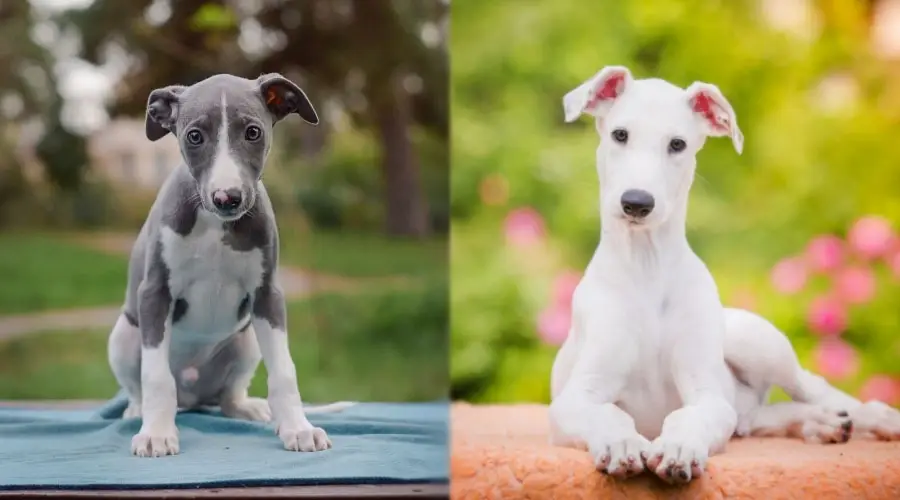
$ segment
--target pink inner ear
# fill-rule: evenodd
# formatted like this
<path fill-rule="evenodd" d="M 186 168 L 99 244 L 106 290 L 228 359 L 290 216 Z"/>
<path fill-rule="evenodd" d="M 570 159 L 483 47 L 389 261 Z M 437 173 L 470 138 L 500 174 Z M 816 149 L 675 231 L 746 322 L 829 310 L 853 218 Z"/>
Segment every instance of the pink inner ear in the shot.
<path fill-rule="evenodd" d="M 618 95 L 620 91 L 620 86 L 625 78 L 624 74 L 618 73 L 620 74 L 615 74 L 606 80 L 596 91 L 587 105 L 588 109 L 592 108 L 597 105 L 600 101 L 615 99 Z"/>
<path fill-rule="evenodd" d="M 693 105 L 693 111 L 702 114 L 705 120 L 715 129 L 721 132 L 729 133 L 730 128 L 727 122 L 722 122 L 718 117 L 714 109 L 715 103 L 712 97 L 703 92 L 698 92 L 694 98 Z"/>

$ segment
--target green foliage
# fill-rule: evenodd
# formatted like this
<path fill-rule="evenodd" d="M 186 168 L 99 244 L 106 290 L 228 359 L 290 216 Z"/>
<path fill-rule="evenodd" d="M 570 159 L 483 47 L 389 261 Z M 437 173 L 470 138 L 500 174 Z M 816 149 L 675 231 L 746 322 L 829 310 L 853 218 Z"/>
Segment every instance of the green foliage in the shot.
<path fill-rule="evenodd" d="M 384 216 L 378 146 L 372 138 L 366 134 L 348 132 L 337 135 L 332 139 L 339 142 L 339 147 L 329 148 L 319 164 L 296 169 L 297 203 L 313 224 L 321 228 L 332 229 L 340 227 L 372 229 L 380 226 Z"/>
<path fill-rule="evenodd" d="M 199 7 L 195 13 L 191 16 L 191 26 L 198 31 L 212 31 L 227 30 L 236 26 L 237 22 L 236 14 L 226 5 L 222 5 L 213 3 L 206 3 Z"/>
<path fill-rule="evenodd" d="M 125 257 L 107 255 L 55 237 L 32 234 L 8 233 L 0 235 L 0 296 L 0 314 L 35 312 L 44 310 L 111 305 L 123 301 L 128 261 Z"/>
<path fill-rule="evenodd" d="M 394 276 L 417 277 L 436 275 L 446 277 L 447 261 L 447 238 L 438 236 L 425 240 L 407 240 L 391 238 L 380 233 L 353 233 L 342 231 L 308 231 L 294 225 L 282 224 L 280 228 L 280 261 L 287 265 L 292 265 L 318 272 L 351 277 L 373 277 Z"/>
<path fill-rule="evenodd" d="M 371 135 L 358 130 L 349 130 L 331 134 L 330 145 L 314 166 L 286 156 L 280 160 L 291 173 L 292 184 L 296 186 L 296 204 L 316 227 L 331 230 L 338 228 L 352 230 L 377 231 L 384 227 L 385 213 L 383 200 L 385 191 L 379 146 Z M 446 209 L 449 203 L 447 164 L 448 149 L 445 140 L 434 135 L 421 128 L 413 128 L 410 132 L 416 157 L 420 165 L 421 185 L 426 197 L 432 226 L 439 231 L 446 230 L 448 216 Z"/>
<path fill-rule="evenodd" d="M 550 301 L 551 276 L 564 269 L 583 270 L 599 238 L 594 152 L 599 139 L 588 120 L 563 126 L 561 97 L 607 64 L 627 65 L 637 78 L 660 77 L 684 87 L 697 80 L 716 83 L 733 105 L 746 138 L 743 156 L 737 156 L 728 140 L 710 140 L 700 155 L 688 222 L 690 243 L 712 270 L 726 304 L 745 292 L 757 296 L 757 309 L 789 334 L 807 367 L 814 339 L 804 323 L 809 296 L 786 299 L 775 294 L 768 283 L 768 270 L 780 257 L 800 251 L 810 237 L 820 233 L 842 233 L 860 214 L 875 213 L 900 222 L 900 200 L 894 192 L 900 183 L 896 138 L 900 130 L 900 103 L 889 88 L 897 83 L 887 64 L 868 53 L 867 20 L 861 1 L 828 2 L 828 10 L 819 11 L 823 29 L 810 40 L 770 28 L 759 13 L 759 2 L 735 1 L 648 0 L 640 2 L 600 2 L 585 0 L 559 0 L 551 2 L 454 2 L 452 48 L 452 213 L 453 395 L 476 400 L 546 400 L 554 348 L 540 344 L 535 331 L 535 318 Z M 853 312 L 848 340 L 861 350 L 861 375 L 841 385 L 854 392 L 867 373 L 900 373 L 895 361 L 900 349 L 896 335 L 897 285 L 886 279 L 875 302 Z M 548 241 L 532 254 L 520 255 L 504 245 L 502 223 L 508 210 L 522 206 L 535 207 L 546 218 Z M 845 106 L 829 107 L 822 82 L 851 82 L 857 98 Z M 481 192 L 488 178 L 508 184 L 508 196 L 495 203 L 485 203 Z"/>

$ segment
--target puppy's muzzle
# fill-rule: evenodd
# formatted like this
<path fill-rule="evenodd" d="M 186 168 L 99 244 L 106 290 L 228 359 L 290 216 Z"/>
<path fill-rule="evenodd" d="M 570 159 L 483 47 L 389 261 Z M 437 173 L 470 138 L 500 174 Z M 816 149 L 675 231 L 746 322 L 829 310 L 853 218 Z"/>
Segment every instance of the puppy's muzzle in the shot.
<path fill-rule="evenodd" d="M 214 191 L 211 196 L 213 205 L 218 212 L 223 215 L 232 215 L 236 213 L 241 206 L 243 199 L 242 192 L 238 189 L 231 188 L 233 189 L 222 189 Z"/>
<path fill-rule="evenodd" d="M 621 205 L 625 215 L 634 220 L 640 220 L 645 218 L 653 211 L 655 204 L 655 200 L 651 194 L 642 190 L 631 189 L 624 192 L 621 198 Z"/>

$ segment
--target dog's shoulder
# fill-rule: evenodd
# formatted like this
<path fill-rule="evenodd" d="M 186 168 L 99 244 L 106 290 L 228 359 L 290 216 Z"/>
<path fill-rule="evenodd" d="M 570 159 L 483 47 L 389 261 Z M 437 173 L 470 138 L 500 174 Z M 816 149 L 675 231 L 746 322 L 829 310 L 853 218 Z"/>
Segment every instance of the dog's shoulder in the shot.
<path fill-rule="evenodd" d="M 150 210 L 145 224 L 151 236 L 157 235 L 160 228 L 167 227 L 182 237 L 189 235 L 193 230 L 198 218 L 198 211 L 201 207 L 199 196 L 196 187 L 196 182 L 190 174 L 186 165 L 182 163 L 172 171 L 162 185 Z"/>

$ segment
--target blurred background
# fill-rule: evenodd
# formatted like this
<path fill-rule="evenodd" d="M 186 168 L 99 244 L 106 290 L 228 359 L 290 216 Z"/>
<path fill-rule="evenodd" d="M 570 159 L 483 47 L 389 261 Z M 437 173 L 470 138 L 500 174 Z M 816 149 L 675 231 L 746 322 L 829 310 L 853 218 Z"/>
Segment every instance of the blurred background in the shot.
<path fill-rule="evenodd" d="M 729 139 L 710 140 L 699 156 L 688 219 L 689 242 L 715 275 L 724 304 L 759 311 L 789 335 L 805 367 L 821 373 L 838 386 L 858 396 L 900 405 L 900 241 L 895 232 L 900 225 L 900 0 L 646 0 L 639 2 L 580 0 L 490 2 L 454 1 L 452 49 L 452 178 L 451 223 L 452 397 L 472 401 L 549 401 L 550 370 L 556 351 L 568 333 L 570 296 L 599 239 L 598 192 L 594 154 L 599 139 L 589 118 L 564 127 L 561 97 L 607 65 L 627 65 L 637 78 L 662 77 L 684 88 L 697 79 L 718 85 L 735 109 L 746 139 L 743 157 L 735 154 Z"/>
<path fill-rule="evenodd" d="M 264 178 L 275 205 L 281 234 L 281 280 L 288 297 L 290 341 L 304 400 L 410 401 L 444 399 L 447 393 L 447 252 L 448 208 L 447 2 L 439 0 L 92 0 L 1 0 L 0 5 L 0 289 L 0 399 L 108 398 L 117 388 L 107 363 L 106 340 L 125 295 L 127 254 L 159 186 L 181 157 L 172 135 L 152 144 L 143 134 L 144 107 L 150 90 L 171 84 L 191 84 L 221 71 L 252 78 L 268 72 L 280 72 L 304 88 L 323 120 L 319 127 L 309 127 L 296 117 L 280 122 Z M 260 368 L 251 391 L 264 396 L 265 372 Z"/>

